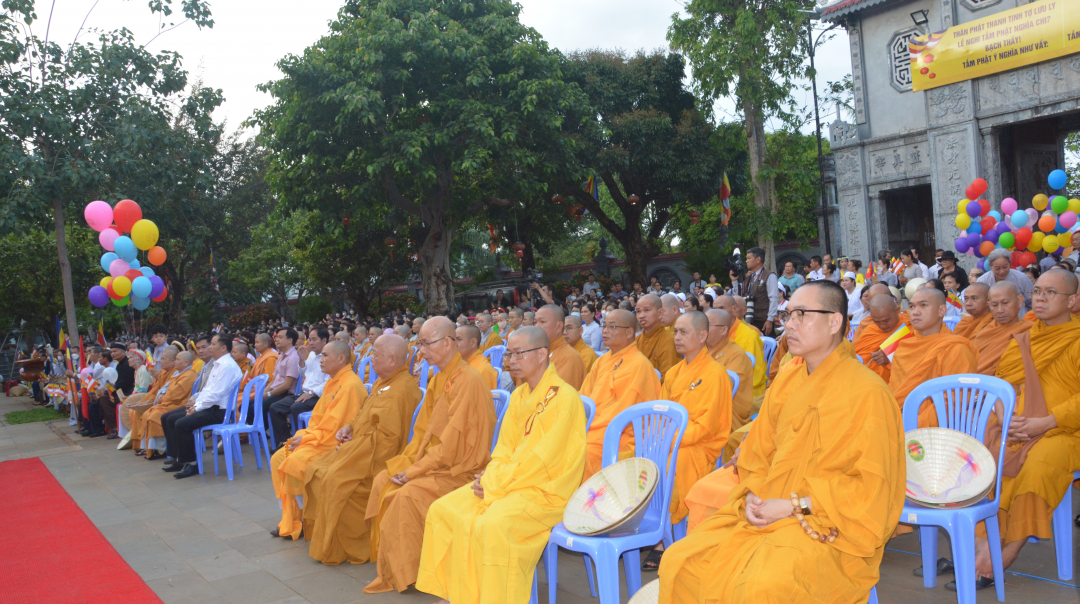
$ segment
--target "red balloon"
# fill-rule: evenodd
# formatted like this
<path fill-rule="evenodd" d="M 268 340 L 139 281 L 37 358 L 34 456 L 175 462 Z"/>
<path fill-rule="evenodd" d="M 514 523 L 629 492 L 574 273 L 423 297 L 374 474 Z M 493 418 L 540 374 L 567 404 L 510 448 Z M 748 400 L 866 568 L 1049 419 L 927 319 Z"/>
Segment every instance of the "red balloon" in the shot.
<path fill-rule="evenodd" d="M 142 272 L 137 269 L 131 269 L 125 272 L 124 276 L 128 278 L 129 280 L 134 281 L 135 278 L 139 277 L 144 276 Z"/>
<path fill-rule="evenodd" d="M 979 199 L 977 200 L 980 205 L 981 209 L 980 216 L 986 216 L 991 209 L 990 203 L 984 199 Z"/>
<path fill-rule="evenodd" d="M 142 212 L 140 206 L 132 200 L 126 199 L 117 203 L 113 210 L 115 223 L 123 233 L 130 233 L 132 226 L 137 222 L 143 218 Z"/>
<path fill-rule="evenodd" d="M 121 299 L 125 296 L 121 296 L 115 293 L 113 289 L 113 283 L 111 280 L 106 287 L 107 292 L 110 298 L 117 300 Z"/>
<path fill-rule="evenodd" d="M 1021 227 L 1015 234 L 1015 247 L 1020 250 L 1026 249 L 1033 235 L 1031 228 L 1027 227 Z"/>
<path fill-rule="evenodd" d="M 991 217 L 987 217 L 979 222 L 982 228 L 981 234 L 985 235 L 992 229 L 996 226 L 996 221 Z"/>
<path fill-rule="evenodd" d="M 1025 266 L 1029 264 L 1037 263 L 1037 258 L 1034 252 L 1027 251 L 1023 253 L 1022 264 Z"/>
<path fill-rule="evenodd" d="M 973 186 L 968 186 L 965 190 L 965 197 L 970 200 L 971 199 L 975 199 L 978 197 L 979 193 L 975 190 Z"/>
<path fill-rule="evenodd" d="M 1010 263 L 1012 268 L 1018 268 L 1022 266 L 1023 252 L 1019 251 L 1012 251 L 1010 257 Z"/>
<path fill-rule="evenodd" d="M 168 295 L 168 287 L 163 287 L 161 294 L 157 297 L 152 299 L 153 302 L 161 302 L 165 300 Z"/>
<path fill-rule="evenodd" d="M 970 186 L 975 195 L 975 196 L 979 196 L 986 192 L 988 188 L 988 184 L 986 180 L 982 178 L 976 178 Z"/>

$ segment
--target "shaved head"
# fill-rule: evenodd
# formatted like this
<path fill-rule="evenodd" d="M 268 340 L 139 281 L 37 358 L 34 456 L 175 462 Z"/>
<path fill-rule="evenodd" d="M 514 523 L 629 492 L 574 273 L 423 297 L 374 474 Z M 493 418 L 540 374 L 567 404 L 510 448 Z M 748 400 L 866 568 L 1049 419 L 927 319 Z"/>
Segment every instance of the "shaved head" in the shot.
<path fill-rule="evenodd" d="M 989 288 L 988 303 L 989 310 L 997 323 L 1002 325 L 1014 323 L 1019 321 L 1020 310 L 1024 305 L 1023 298 L 1014 282 L 1006 280 L 997 282 Z"/>
<path fill-rule="evenodd" d="M 571 325 L 577 328 L 582 327 L 582 321 L 580 316 L 570 315 L 565 318 L 564 323 L 567 325 Z"/>
<path fill-rule="evenodd" d="M 449 318 L 442 316 L 437 316 L 426 321 L 422 327 L 422 333 L 430 337 L 424 339 L 435 339 L 443 337 L 454 337 L 456 334 L 456 326 Z"/>
<path fill-rule="evenodd" d="M 933 287 L 927 287 L 917 291 L 911 298 L 908 312 L 912 327 L 923 336 L 933 335 L 940 332 L 942 321 L 946 312 L 946 298 L 944 293 Z"/>
<path fill-rule="evenodd" d="M 868 294 L 871 300 L 875 297 L 879 295 L 892 295 L 888 285 L 881 283 L 877 283 L 870 286 Z"/>
<path fill-rule="evenodd" d="M 677 352 L 683 355 L 688 363 L 695 359 L 697 354 L 705 347 L 709 334 L 709 321 L 703 313 L 696 311 L 686 312 L 676 320 L 674 328 L 674 343 Z"/>
<path fill-rule="evenodd" d="M 347 343 L 349 342 L 349 335 L 347 331 L 339 331 L 335 336 L 337 340 Z"/>
<path fill-rule="evenodd" d="M 918 290 L 912 298 L 912 302 L 922 299 L 927 299 L 931 300 L 933 304 L 937 304 L 944 305 L 946 302 L 946 297 L 944 293 L 933 287 L 925 287 L 922 289 Z"/>
<path fill-rule="evenodd" d="M 602 332 L 602 342 L 615 353 L 633 343 L 638 323 L 634 314 L 628 310 L 617 309 L 608 313 L 605 322 L 605 328 Z"/>
<path fill-rule="evenodd" d="M 661 322 L 664 326 L 673 327 L 680 315 L 681 300 L 676 296 L 672 294 L 664 294 L 661 298 L 662 305 L 661 312 Z"/>
<path fill-rule="evenodd" d="M 188 351 L 181 351 L 176 356 L 176 362 L 182 364 L 184 368 L 188 367 L 192 364 L 194 360 L 194 354 Z"/>
<path fill-rule="evenodd" d="M 726 294 L 717 297 L 714 301 L 713 305 L 714 309 L 722 310 L 726 312 L 734 318 L 737 313 L 737 305 L 735 299 L 731 296 Z"/>
<path fill-rule="evenodd" d="M 445 369 L 458 351 L 456 337 L 456 331 L 457 327 L 454 322 L 444 316 L 438 316 L 430 319 L 424 323 L 419 334 L 419 338 L 423 343 L 422 348 L 424 349 L 426 358 L 441 369 Z"/>
<path fill-rule="evenodd" d="M 899 314 L 899 308 L 891 293 L 886 293 L 877 295 L 871 298 L 869 308 L 871 315 L 871 319 L 878 327 L 883 332 L 889 333 L 895 330 L 900 323 Z"/>
<path fill-rule="evenodd" d="M 647 301 L 651 304 L 658 308 L 662 307 L 663 303 L 662 298 L 654 294 L 646 294 L 640 298 L 638 302 L 639 304 L 643 301 Z"/>
<path fill-rule="evenodd" d="M 680 301 L 678 297 L 672 294 L 665 294 L 660 297 L 661 303 L 664 308 L 676 308 L 680 305 Z"/>
<path fill-rule="evenodd" d="M 175 347 L 169 346 L 160 354 L 159 360 L 167 360 L 174 361 L 179 353 Z M 265 335 L 264 333 L 259 335 Z"/>
<path fill-rule="evenodd" d="M 548 311 L 552 313 L 554 320 L 558 322 L 562 322 L 565 318 L 565 313 L 561 307 L 557 305 L 551 304 L 546 304 L 537 311 Z"/>
<path fill-rule="evenodd" d="M 661 314 L 662 306 L 662 301 L 660 297 L 652 294 L 647 294 L 638 300 L 636 306 L 638 322 L 645 333 L 652 333 L 656 329 L 662 325 L 662 318 Z"/>
<path fill-rule="evenodd" d="M 726 311 L 719 309 L 710 309 L 704 312 L 707 319 L 711 320 L 711 322 L 725 327 L 730 328 L 733 322 L 733 317 Z"/>
<path fill-rule="evenodd" d="M 323 356 L 329 355 L 334 356 L 343 356 L 347 359 L 351 352 L 350 348 L 346 343 L 336 339 L 329 341 L 324 347 L 323 352 Z"/>
<path fill-rule="evenodd" d="M 967 313 L 972 316 L 978 318 L 985 316 L 989 309 L 989 297 L 990 287 L 985 284 L 976 282 L 968 286 L 964 291 L 964 308 Z M 1004 281 L 999 283 L 1010 283 L 1012 282 Z"/>
<path fill-rule="evenodd" d="M 525 350 L 542 347 L 546 348 L 550 348 L 550 341 L 545 331 L 539 327 L 531 326 L 525 326 L 511 334 L 508 344 L 508 348 L 521 349 Z"/>
<path fill-rule="evenodd" d="M 481 339 L 481 333 L 479 328 L 474 325 L 466 325 L 457 327 L 456 334 L 460 336 L 474 341 L 477 347 L 479 347 Z"/>
<path fill-rule="evenodd" d="M 1058 268 L 1043 273 L 1035 284 L 1035 290 L 1046 292 L 1045 296 L 1038 297 L 1032 292 L 1032 309 L 1038 319 L 1049 326 L 1069 322 L 1072 318 L 1071 311 L 1080 303 L 1078 291 L 1078 278 L 1073 272 Z"/>

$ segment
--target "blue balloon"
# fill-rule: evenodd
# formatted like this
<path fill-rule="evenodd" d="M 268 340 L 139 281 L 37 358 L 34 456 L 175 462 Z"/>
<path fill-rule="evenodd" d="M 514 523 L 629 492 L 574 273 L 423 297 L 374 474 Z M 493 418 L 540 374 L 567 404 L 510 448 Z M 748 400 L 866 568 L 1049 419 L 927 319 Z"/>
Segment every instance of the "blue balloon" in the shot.
<path fill-rule="evenodd" d="M 155 276 L 155 273 L 151 267 L 140 267 L 138 270 L 143 273 L 143 275 L 149 278 Z"/>
<path fill-rule="evenodd" d="M 100 261 L 100 265 L 105 272 L 108 273 L 110 272 L 110 267 L 111 263 L 120 258 L 117 254 L 113 252 L 107 252 L 102 255 Z"/>
<path fill-rule="evenodd" d="M 999 211 L 995 210 L 990 210 L 992 211 L 988 212 L 988 216 L 993 217 L 995 221 L 995 222 L 999 222 L 1003 219 L 1002 215 Z"/>
<path fill-rule="evenodd" d="M 149 277 L 149 279 L 152 284 L 152 290 L 149 298 L 155 298 L 161 295 L 165 287 L 164 282 L 161 278 L 157 276 Z"/>
<path fill-rule="evenodd" d="M 141 267 L 140 262 L 136 259 L 137 260 L 133 260 L 129 261 L 129 264 L 130 268 L 137 269 Z"/>
<path fill-rule="evenodd" d="M 1012 222 L 1014 227 L 1021 228 L 1027 225 L 1029 218 L 1028 214 L 1023 210 L 1018 210 L 1012 214 Z"/>
<path fill-rule="evenodd" d="M 153 288 L 152 283 L 149 278 L 144 276 L 140 277 L 136 277 L 131 284 L 131 295 L 134 297 L 145 298 L 149 298 Z"/>
<path fill-rule="evenodd" d="M 1064 188 L 1068 180 L 1066 173 L 1062 170 L 1058 169 L 1051 172 L 1048 178 L 1048 183 L 1051 189 L 1059 190 Z"/>
<path fill-rule="evenodd" d="M 135 309 L 140 311 L 144 310 L 149 307 L 151 300 L 148 298 L 143 297 L 131 296 L 130 299 L 130 303 Z"/>
<path fill-rule="evenodd" d="M 970 226 L 968 227 L 967 232 L 971 234 L 975 234 L 979 235 L 982 231 L 982 225 L 977 221 L 973 220 Z"/>
<path fill-rule="evenodd" d="M 137 258 L 138 250 L 133 241 L 128 236 L 120 236 L 115 239 L 114 244 L 114 250 L 119 257 L 129 263 Z"/>

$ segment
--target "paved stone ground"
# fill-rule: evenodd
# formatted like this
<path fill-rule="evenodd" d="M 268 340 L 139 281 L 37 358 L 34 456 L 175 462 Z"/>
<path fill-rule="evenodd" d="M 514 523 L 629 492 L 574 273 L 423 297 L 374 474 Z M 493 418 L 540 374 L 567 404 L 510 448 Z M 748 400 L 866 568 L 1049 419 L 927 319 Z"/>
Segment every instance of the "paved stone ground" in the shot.
<path fill-rule="evenodd" d="M 82 438 L 65 421 L 9 426 L 1 420 L 6 412 L 30 408 L 29 398 L 0 398 L 0 461 L 40 456 L 66 490 L 122 556 L 166 603 L 302 604 L 434 602 L 436 598 L 411 589 L 403 594 L 365 595 L 361 589 L 375 577 L 374 564 L 326 567 L 307 556 L 305 543 L 273 538 L 269 534 L 281 515 L 267 469 L 257 470 L 249 447 L 245 447 L 245 468 L 237 468 L 235 481 L 210 473 L 180 481 L 161 471 L 161 462 L 148 462 L 127 451 L 115 451 L 116 441 Z M 918 552 L 918 539 L 911 535 L 892 540 L 885 555 L 878 589 L 881 602 L 898 603 L 920 602 L 954 604 L 956 595 L 943 589 L 944 577 L 934 589 L 923 589 L 921 580 L 910 573 L 920 563 L 918 557 L 907 552 Z M 1067 586 L 1015 574 L 1007 574 L 1006 596 L 1011 602 L 1080 603 L 1080 581 Z M 583 565 L 578 557 L 563 551 L 560 562 L 559 602 L 567 604 L 598 602 L 589 596 Z M 1057 570 L 1052 541 L 1028 545 L 1012 571 L 1057 581 Z M 992 589 L 978 593 L 978 602 L 997 602 Z M 1075 560 L 1080 562 L 1080 530 L 1074 530 Z M 939 539 L 943 555 L 948 553 L 948 538 Z M 643 581 L 651 581 L 656 574 L 644 573 Z M 547 586 L 541 580 L 540 591 L 546 598 Z M 1080 512 L 1080 492 L 1075 495 L 1076 508 Z"/>

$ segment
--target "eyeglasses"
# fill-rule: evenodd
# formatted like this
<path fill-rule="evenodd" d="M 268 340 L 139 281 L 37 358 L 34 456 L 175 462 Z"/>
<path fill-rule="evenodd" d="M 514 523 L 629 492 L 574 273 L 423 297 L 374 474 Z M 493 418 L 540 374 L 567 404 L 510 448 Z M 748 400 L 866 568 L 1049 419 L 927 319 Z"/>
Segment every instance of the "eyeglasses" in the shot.
<path fill-rule="evenodd" d="M 445 339 L 450 336 L 445 336 L 433 341 L 423 342 L 425 341 L 419 341 L 420 347 L 425 347 L 429 348 L 433 346 L 439 342 Z"/>
<path fill-rule="evenodd" d="M 519 360 L 523 359 L 525 354 L 536 350 L 540 350 L 547 347 L 538 347 L 536 348 L 514 352 L 506 352 L 505 356 L 510 358 L 512 360 Z"/>
<path fill-rule="evenodd" d="M 1063 295 L 1068 296 L 1073 295 L 1077 292 L 1070 293 L 1058 292 L 1054 290 L 1046 290 L 1039 288 L 1034 288 L 1031 293 L 1031 297 L 1034 298 L 1039 297 L 1037 298 L 1049 297 L 1059 295 Z"/>
<path fill-rule="evenodd" d="M 612 324 L 607 324 L 602 327 L 602 331 L 608 331 L 618 329 L 636 329 L 631 326 L 623 326 Z"/>
<path fill-rule="evenodd" d="M 808 309 L 793 309 L 778 312 L 778 318 L 785 323 L 790 323 L 794 325 L 797 325 L 803 322 L 806 313 L 829 314 L 842 314 L 836 311 Z"/>

